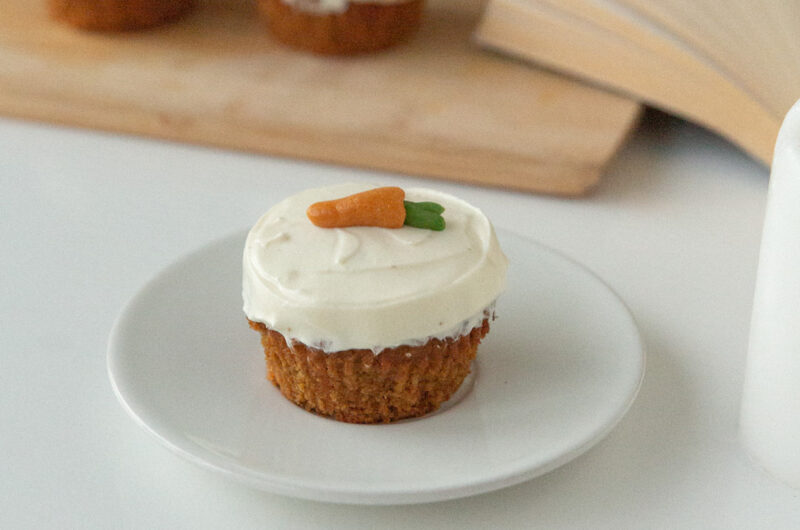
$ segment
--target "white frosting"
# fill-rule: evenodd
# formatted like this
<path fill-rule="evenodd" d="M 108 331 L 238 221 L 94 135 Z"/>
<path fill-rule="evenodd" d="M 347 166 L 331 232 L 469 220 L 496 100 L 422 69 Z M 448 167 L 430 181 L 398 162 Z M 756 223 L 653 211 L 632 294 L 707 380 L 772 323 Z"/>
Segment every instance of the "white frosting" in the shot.
<path fill-rule="evenodd" d="M 346 11 L 350 3 L 371 4 L 385 5 L 403 3 L 407 2 L 412 0 L 281 0 L 296 9 L 318 14 L 339 13 Z"/>
<path fill-rule="evenodd" d="M 433 337 L 442 338 L 461 335 L 492 314 L 494 301 L 504 289 L 507 260 L 500 248 L 492 226 L 480 210 L 452 196 L 426 189 L 406 189 L 406 199 L 413 201 L 436 201 L 445 207 L 446 230 L 438 232 L 405 226 L 399 229 L 360 227 L 329 229 L 315 227 L 306 216 L 306 208 L 315 202 L 337 198 L 369 189 L 370 185 L 347 184 L 306 191 L 283 200 L 260 218 L 248 235 L 243 256 L 243 289 L 244 311 L 250 320 L 259 322 L 291 339 L 331 352 L 349 349 L 366 348 L 375 351 L 404 344 L 418 345 Z"/>

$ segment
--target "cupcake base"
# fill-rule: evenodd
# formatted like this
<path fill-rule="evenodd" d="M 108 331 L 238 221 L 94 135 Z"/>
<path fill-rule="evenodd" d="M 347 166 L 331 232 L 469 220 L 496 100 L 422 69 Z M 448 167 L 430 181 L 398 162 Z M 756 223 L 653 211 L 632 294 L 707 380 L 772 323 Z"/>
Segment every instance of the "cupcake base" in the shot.
<path fill-rule="evenodd" d="M 472 329 L 469 333 L 453 339 L 432 339 L 420 346 L 403 346 L 384 350 L 376 355 L 370 350 L 350 350 L 328 353 L 293 341 L 290 346 L 282 335 L 260 323 L 249 321 L 250 327 L 259 332 L 267 363 L 267 378 L 278 387 L 286 398 L 309 411 L 341 421 L 353 423 L 384 423 L 423 415 L 435 410 L 454 394 L 470 371 L 470 365 L 476 354 L 478 345 L 489 330 L 489 322 L 486 318 L 481 325 Z"/>
<path fill-rule="evenodd" d="M 51 17 L 57 20 L 82 29 L 97 31 L 125 31 L 143 29 L 160 25 L 179 18 L 193 6 L 193 0 L 48 0 L 48 7 Z"/>
<path fill-rule="evenodd" d="M 415 0 L 394 4 L 351 3 L 343 13 L 313 13 L 294 8 L 281 0 L 259 0 L 259 8 L 273 36 L 286 45 L 320 54 L 335 55 L 344 55 L 362 53 L 380 50 L 404 41 L 412 35 L 420 26 L 424 0 Z"/>

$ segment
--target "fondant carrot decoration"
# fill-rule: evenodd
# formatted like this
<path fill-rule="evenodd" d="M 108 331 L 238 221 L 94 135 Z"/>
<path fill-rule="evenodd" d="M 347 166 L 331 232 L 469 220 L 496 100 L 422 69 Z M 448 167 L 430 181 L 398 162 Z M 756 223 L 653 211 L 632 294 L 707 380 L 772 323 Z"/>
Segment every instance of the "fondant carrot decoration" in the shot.
<path fill-rule="evenodd" d="M 307 216 L 314 225 L 325 228 L 340 228 L 354 226 L 370 226 L 388 228 L 399 228 L 405 225 L 434 230 L 443 230 L 446 224 L 441 214 L 445 210 L 441 205 L 431 202 L 418 202 L 404 201 L 405 193 L 400 187 L 382 187 L 350 195 L 342 198 L 314 203 L 307 210 Z"/>

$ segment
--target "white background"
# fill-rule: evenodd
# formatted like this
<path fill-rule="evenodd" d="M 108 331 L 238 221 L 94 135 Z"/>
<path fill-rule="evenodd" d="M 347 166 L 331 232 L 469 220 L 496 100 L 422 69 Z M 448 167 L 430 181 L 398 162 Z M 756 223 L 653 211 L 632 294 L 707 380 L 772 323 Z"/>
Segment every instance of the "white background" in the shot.
<path fill-rule="evenodd" d="M 0 120 L 0 519 L 0 528 L 501 528 L 800 528 L 800 492 L 777 483 L 752 466 L 740 449 L 736 431 L 753 288 L 768 177 L 767 171 L 721 140 L 683 122 L 653 115 L 615 160 L 595 195 L 584 199 L 560 199 L 96 133 Z M 355 179 L 401 185 L 429 185 L 460 196 L 482 208 L 496 225 L 523 234 L 570 255 L 599 274 L 625 299 L 638 321 L 648 350 L 647 374 L 638 400 L 612 434 L 582 457 L 545 476 L 509 489 L 461 500 L 404 507 L 347 506 L 302 501 L 252 490 L 179 459 L 133 423 L 116 402 L 105 372 L 107 334 L 124 303 L 151 276 L 183 254 L 217 238 L 246 229 L 277 200 L 300 189 Z"/>

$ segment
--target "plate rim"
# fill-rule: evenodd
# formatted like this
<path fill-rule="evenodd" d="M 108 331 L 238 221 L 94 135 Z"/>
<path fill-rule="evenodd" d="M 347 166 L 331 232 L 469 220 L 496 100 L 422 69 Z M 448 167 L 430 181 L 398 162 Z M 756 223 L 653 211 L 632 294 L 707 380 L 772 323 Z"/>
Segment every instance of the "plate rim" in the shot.
<path fill-rule="evenodd" d="M 120 310 L 109 333 L 106 356 L 106 369 L 113 392 L 125 412 L 143 429 L 170 451 L 202 468 L 217 472 L 230 479 L 260 490 L 315 501 L 362 505 L 391 505 L 420 504 L 450 500 L 481 494 L 522 483 L 548 473 L 581 456 L 613 431 L 635 402 L 643 383 L 646 371 L 647 354 L 640 330 L 633 313 L 622 297 L 601 277 L 587 266 L 568 255 L 536 240 L 508 229 L 496 227 L 500 239 L 510 236 L 568 263 L 600 285 L 618 305 L 629 322 L 638 350 L 638 371 L 637 376 L 623 403 L 605 424 L 580 439 L 577 444 L 558 456 L 539 465 L 519 466 L 510 464 L 479 479 L 464 483 L 449 483 L 411 488 L 407 486 L 372 487 L 369 491 L 360 486 L 352 486 L 313 484 L 285 476 L 275 477 L 229 461 L 223 461 L 210 451 L 203 457 L 185 448 L 162 434 L 133 408 L 126 398 L 115 376 L 115 352 L 120 350 L 121 328 L 132 309 L 144 299 L 162 277 L 208 249 L 236 238 L 244 239 L 247 230 L 238 230 L 206 242 L 195 248 L 178 256 L 157 271 L 136 289 Z"/>

